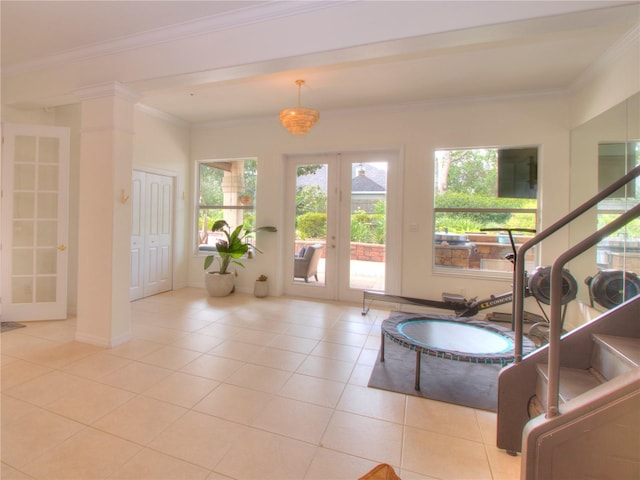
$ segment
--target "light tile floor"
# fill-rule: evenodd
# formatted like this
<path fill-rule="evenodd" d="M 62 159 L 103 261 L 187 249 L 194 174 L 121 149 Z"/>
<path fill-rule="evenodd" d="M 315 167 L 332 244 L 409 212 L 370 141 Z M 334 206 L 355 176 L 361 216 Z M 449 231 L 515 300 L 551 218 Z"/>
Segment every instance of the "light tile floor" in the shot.
<path fill-rule="evenodd" d="M 74 341 L 75 320 L 27 323 L 27 327 L 1 334 L 2 479 L 126 479 L 145 480 L 234 479 L 355 480 L 382 461 L 391 464 L 403 479 L 519 479 L 519 460 L 495 447 L 496 414 L 366 387 L 379 345 L 379 325 L 388 312 L 372 310 L 363 317 L 358 306 L 281 297 L 261 299 L 239 294 L 220 299 L 209 299 L 201 289 L 182 289 L 132 302 L 132 341 L 108 350 Z"/>

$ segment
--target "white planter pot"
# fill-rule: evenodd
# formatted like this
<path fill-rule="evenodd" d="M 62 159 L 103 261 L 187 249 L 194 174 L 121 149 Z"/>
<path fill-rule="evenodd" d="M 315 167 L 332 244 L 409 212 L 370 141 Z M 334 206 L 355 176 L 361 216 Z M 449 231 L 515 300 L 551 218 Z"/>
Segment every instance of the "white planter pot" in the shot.
<path fill-rule="evenodd" d="M 263 298 L 267 296 L 268 294 L 269 284 L 268 286 L 268 281 L 260 281 L 256 280 L 255 282 L 254 291 L 254 295 L 259 298 Z"/>
<path fill-rule="evenodd" d="M 209 295 L 213 297 L 222 297 L 231 294 L 234 288 L 235 280 L 235 275 L 231 273 L 220 274 L 219 272 L 205 272 L 205 286 Z"/>

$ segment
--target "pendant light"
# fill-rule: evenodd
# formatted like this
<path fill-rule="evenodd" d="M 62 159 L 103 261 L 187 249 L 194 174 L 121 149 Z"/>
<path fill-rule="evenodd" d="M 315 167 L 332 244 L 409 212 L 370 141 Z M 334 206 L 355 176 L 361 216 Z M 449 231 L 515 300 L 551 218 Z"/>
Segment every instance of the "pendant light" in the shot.
<path fill-rule="evenodd" d="M 306 82 L 303 80 L 297 80 L 295 82 L 298 86 L 298 106 L 296 107 L 285 109 L 280 112 L 279 117 L 282 124 L 292 135 L 305 135 L 310 129 L 319 119 L 319 111 L 306 107 L 300 106 L 300 94 L 301 86 Z"/>

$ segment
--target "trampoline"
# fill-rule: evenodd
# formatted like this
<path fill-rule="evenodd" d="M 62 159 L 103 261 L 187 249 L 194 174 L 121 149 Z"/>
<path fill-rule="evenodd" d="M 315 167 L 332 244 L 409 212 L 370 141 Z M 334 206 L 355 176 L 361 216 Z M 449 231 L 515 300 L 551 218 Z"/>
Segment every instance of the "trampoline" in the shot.
<path fill-rule="evenodd" d="M 381 327 L 381 348 L 380 361 L 384 363 L 384 354 L 385 338 L 416 352 L 415 389 L 420 391 L 420 377 L 421 355 L 429 355 L 442 359 L 481 364 L 496 364 L 505 365 L 514 361 L 514 332 L 506 328 L 484 321 L 465 317 L 413 314 L 405 314 L 393 311 L 389 318 L 383 321 Z M 526 337 L 523 341 L 523 355 L 531 352 L 536 346 Z"/>

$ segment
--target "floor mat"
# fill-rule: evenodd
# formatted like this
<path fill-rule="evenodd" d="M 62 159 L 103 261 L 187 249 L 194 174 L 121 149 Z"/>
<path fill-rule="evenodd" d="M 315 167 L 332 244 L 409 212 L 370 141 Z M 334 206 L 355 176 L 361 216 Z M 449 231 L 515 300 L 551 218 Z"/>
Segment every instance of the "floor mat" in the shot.
<path fill-rule="evenodd" d="M 0 322 L 0 333 L 16 329 L 25 327 L 25 325 L 15 322 Z"/>
<path fill-rule="evenodd" d="M 497 411 L 497 381 L 502 365 L 478 364 L 437 358 L 422 354 L 420 391 L 415 391 L 415 372 L 416 352 L 386 340 L 385 345 L 385 362 L 380 362 L 379 354 L 368 384 L 369 387 L 377 388 L 456 404 L 489 411 Z"/>

